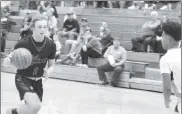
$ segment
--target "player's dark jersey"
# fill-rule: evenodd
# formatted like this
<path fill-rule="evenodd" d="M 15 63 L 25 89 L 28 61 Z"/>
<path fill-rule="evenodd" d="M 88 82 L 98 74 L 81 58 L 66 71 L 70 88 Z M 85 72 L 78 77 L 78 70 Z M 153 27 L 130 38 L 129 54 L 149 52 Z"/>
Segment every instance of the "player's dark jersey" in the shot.
<path fill-rule="evenodd" d="M 31 52 L 32 56 L 32 62 L 30 66 L 28 68 L 24 69 L 19 69 L 17 70 L 17 74 L 20 75 L 30 77 L 41 77 L 43 75 L 44 71 L 44 69 L 49 58 L 50 59 L 54 59 L 55 57 L 56 50 L 56 46 L 54 42 L 49 38 L 45 37 L 43 42 L 39 43 L 40 42 L 35 42 L 32 36 L 32 35 L 28 36 L 27 37 L 22 39 L 16 44 L 14 49 L 20 48 L 22 47 L 27 49 Z"/>

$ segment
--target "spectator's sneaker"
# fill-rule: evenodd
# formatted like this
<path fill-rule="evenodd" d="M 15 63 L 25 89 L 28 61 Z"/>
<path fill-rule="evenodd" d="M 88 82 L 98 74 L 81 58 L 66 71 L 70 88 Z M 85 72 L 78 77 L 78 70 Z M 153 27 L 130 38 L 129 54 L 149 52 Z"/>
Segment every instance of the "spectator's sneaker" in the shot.
<path fill-rule="evenodd" d="M 128 7 L 128 9 L 136 9 L 135 6 L 136 5 L 131 5 L 133 6 Z"/>
<path fill-rule="evenodd" d="M 81 67 L 83 65 L 81 64 L 76 64 L 76 66 Z"/>
<path fill-rule="evenodd" d="M 104 82 L 99 83 L 99 85 L 108 85 L 110 83 L 106 81 L 102 81 Z"/>
<path fill-rule="evenodd" d="M 113 87 L 117 87 L 112 83 L 114 82 L 109 82 L 109 86 Z"/>
<path fill-rule="evenodd" d="M 83 66 L 84 68 L 88 68 L 88 65 L 84 64 Z"/>
<path fill-rule="evenodd" d="M 154 4 L 153 3 L 151 7 L 148 8 L 151 9 L 156 9 L 156 5 Z"/>
<path fill-rule="evenodd" d="M 56 62 L 57 63 L 61 63 L 63 61 L 61 59 L 57 59 Z"/>
<path fill-rule="evenodd" d="M 165 5 L 161 7 L 160 10 L 167 10 L 169 8 L 167 7 L 169 6 Z"/>

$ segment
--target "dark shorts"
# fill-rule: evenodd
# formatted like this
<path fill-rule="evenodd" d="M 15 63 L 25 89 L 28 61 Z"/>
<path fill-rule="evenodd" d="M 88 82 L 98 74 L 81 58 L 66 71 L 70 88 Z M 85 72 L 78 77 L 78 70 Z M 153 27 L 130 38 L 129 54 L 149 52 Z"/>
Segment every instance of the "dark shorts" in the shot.
<path fill-rule="evenodd" d="M 16 74 L 15 78 L 15 82 L 18 92 L 19 90 L 20 99 L 23 100 L 24 98 L 25 93 L 27 92 L 36 93 L 41 101 L 42 101 L 43 93 L 42 83 L 42 79 L 37 81 L 32 80 L 22 76 Z"/>

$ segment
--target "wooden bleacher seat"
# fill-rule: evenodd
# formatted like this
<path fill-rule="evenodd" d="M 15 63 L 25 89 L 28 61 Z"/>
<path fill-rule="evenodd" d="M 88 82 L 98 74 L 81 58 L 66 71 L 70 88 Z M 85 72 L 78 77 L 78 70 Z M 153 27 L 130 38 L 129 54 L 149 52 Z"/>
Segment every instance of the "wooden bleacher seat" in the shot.
<path fill-rule="evenodd" d="M 135 78 L 131 78 L 129 81 L 130 84 L 130 88 L 140 89 L 143 90 L 147 90 L 160 92 L 164 91 L 162 89 L 162 81 L 151 80 L 149 79 Z"/>
<path fill-rule="evenodd" d="M 51 78 L 61 79 L 73 81 L 77 81 L 81 82 L 97 84 L 99 83 L 99 80 L 97 72 L 95 68 L 85 68 L 72 66 L 62 65 L 56 65 L 55 67 L 52 75 Z M 116 81 L 116 85 L 119 87 L 131 88 L 147 90 L 153 91 L 162 92 L 162 81 L 158 81 L 154 80 L 140 78 L 132 77 L 131 76 L 130 72 L 124 72 L 119 76 Z M 1 71 L 6 72 L 12 73 L 16 73 L 16 69 L 11 67 L 5 67 L 1 66 Z M 108 79 L 110 79 L 112 74 L 108 73 L 107 74 Z"/>
<path fill-rule="evenodd" d="M 131 72 L 145 72 L 145 68 L 149 65 L 149 63 L 143 62 L 127 61 L 126 60 L 125 67 L 124 71 Z M 96 67 L 100 64 L 104 64 L 102 63 L 106 62 L 106 60 L 101 58 L 89 58 L 88 62 L 88 66 L 91 67 L 97 68 Z"/>

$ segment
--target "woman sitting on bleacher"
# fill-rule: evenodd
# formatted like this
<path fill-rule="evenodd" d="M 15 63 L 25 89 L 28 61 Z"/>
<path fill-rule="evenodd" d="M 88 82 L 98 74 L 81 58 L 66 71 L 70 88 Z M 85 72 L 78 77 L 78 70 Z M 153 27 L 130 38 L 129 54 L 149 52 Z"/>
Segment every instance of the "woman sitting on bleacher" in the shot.
<path fill-rule="evenodd" d="M 39 6 L 38 7 L 39 13 L 42 14 L 51 8 L 53 8 L 54 9 L 53 14 L 55 18 L 58 18 L 58 15 L 57 10 L 51 1 L 41 1 Z"/>
<path fill-rule="evenodd" d="M 102 45 L 102 54 L 103 56 L 108 47 L 112 45 L 113 43 L 113 38 L 111 36 L 110 30 L 108 28 L 108 24 L 106 22 L 102 22 L 102 24 L 100 28 L 99 35 L 98 33 L 97 37 L 100 41 Z"/>
<path fill-rule="evenodd" d="M 54 10 L 53 8 L 49 8 L 51 9 L 47 9 L 46 14 L 48 21 L 48 25 L 50 34 L 50 38 L 53 39 L 54 34 L 57 29 L 57 20 L 53 14 Z"/>

